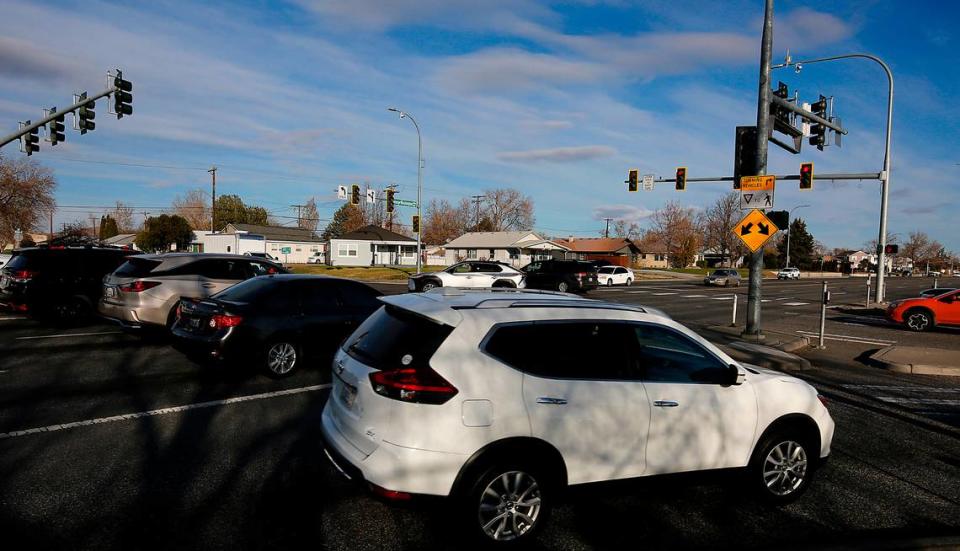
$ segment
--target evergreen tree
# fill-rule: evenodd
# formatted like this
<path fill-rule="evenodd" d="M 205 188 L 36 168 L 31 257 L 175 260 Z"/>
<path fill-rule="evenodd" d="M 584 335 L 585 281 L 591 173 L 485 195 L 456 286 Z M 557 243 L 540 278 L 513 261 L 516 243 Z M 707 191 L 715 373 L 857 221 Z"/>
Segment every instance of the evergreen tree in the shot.
<path fill-rule="evenodd" d="M 362 213 L 357 207 L 347 202 L 335 212 L 331 221 L 324 230 L 321 236 L 322 240 L 326 241 L 337 238 L 344 234 L 359 228 L 364 224 Z"/>
<path fill-rule="evenodd" d="M 177 250 L 186 250 L 193 238 L 193 233 L 187 220 L 179 215 L 159 215 L 161 216 L 148 218 L 144 224 L 144 229 L 136 236 L 135 243 L 141 250 L 151 252 L 165 252 L 170 250 L 171 245 L 176 245 Z"/>
<path fill-rule="evenodd" d="M 801 218 L 797 218 L 790 223 L 790 265 L 803 269 L 811 269 L 815 258 L 815 247 L 816 243 L 814 238 L 808 231 L 805 221 Z M 785 234 L 778 240 L 777 249 L 779 266 L 785 266 L 786 262 L 786 258 L 787 236 Z"/>
<path fill-rule="evenodd" d="M 111 215 L 107 215 L 101 218 L 99 233 L 99 238 L 102 240 L 118 235 L 120 233 L 117 221 Z"/>

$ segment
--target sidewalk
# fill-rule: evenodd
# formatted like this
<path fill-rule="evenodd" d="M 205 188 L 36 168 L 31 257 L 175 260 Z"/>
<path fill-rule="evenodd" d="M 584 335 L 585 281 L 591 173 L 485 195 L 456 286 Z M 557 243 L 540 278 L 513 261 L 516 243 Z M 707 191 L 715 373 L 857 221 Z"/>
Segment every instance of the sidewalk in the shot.
<path fill-rule="evenodd" d="M 878 350 L 869 356 L 870 361 L 883 368 L 896 372 L 914 374 L 960 376 L 960 350 L 952 350 L 898 345 L 894 345 Z"/>
<path fill-rule="evenodd" d="M 774 331 L 764 332 L 764 339 L 760 341 L 750 341 L 741 337 L 742 327 L 735 327 L 712 325 L 703 327 L 698 331 L 701 335 L 720 347 L 723 351 L 736 360 L 766 368 L 782 371 L 803 371 L 812 369 L 810 362 L 806 359 L 790 353 L 809 346 L 809 338 L 793 334 Z"/>

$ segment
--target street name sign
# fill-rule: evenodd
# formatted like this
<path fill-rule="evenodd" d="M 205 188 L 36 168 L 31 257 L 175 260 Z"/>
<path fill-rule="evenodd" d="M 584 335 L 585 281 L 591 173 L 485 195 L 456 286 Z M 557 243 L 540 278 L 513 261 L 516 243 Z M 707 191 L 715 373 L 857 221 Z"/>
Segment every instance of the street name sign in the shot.
<path fill-rule="evenodd" d="M 771 175 L 764 175 L 760 176 L 741 176 L 740 183 L 741 209 L 772 208 L 774 204 L 775 176 Z"/>
<path fill-rule="evenodd" d="M 779 229 L 761 210 L 753 209 L 739 221 L 732 231 L 752 252 L 755 252 L 763 246 Z"/>
<path fill-rule="evenodd" d="M 400 206 L 411 207 L 416 207 L 417 205 L 416 201 L 403 199 L 395 199 L 395 204 Z"/>
<path fill-rule="evenodd" d="M 292 248 L 290 247 L 282 247 L 279 251 L 283 254 L 289 254 L 292 252 Z"/>
<path fill-rule="evenodd" d="M 642 186 L 644 191 L 654 191 L 654 174 L 647 174 L 642 177 Z"/>

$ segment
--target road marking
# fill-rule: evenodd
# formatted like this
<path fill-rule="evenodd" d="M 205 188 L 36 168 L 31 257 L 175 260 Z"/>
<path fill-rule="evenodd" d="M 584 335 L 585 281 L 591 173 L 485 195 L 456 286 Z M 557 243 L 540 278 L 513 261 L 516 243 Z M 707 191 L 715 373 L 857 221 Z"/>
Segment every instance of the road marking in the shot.
<path fill-rule="evenodd" d="M 35 336 L 31 336 L 17 337 L 16 340 L 29 340 L 38 339 L 59 338 L 63 338 L 87 336 L 109 335 L 122 334 L 122 331 L 113 331 L 109 332 L 86 333 L 64 334 L 49 335 Z"/>
<path fill-rule="evenodd" d="M 20 320 L 24 320 L 28 318 L 23 317 L 0 317 L 0 321 L 7 321 Z"/>
<path fill-rule="evenodd" d="M 647 294 L 651 292 L 649 291 L 638 291 L 635 290 L 631 291 L 625 291 L 626 293 L 631 294 Z"/>
<path fill-rule="evenodd" d="M 871 390 L 892 391 L 917 391 L 927 393 L 960 393 L 960 388 L 944 388 L 920 386 L 915 385 L 907 386 L 874 385 L 868 384 L 841 384 L 844 388 Z"/>
<path fill-rule="evenodd" d="M 897 341 L 891 341 L 853 336 L 828 334 L 824 334 L 825 340 L 832 340 L 864 344 L 885 345 L 891 345 L 896 344 Z M 820 333 L 798 330 L 796 332 L 805 336 L 818 337 Z"/>
<path fill-rule="evenodd" d="M 811 304 L 807 302 L 785 302 L 784 305 L 789 306 L 801 306 Z"/>
<path fill-rule="evenodd" d="M 711 300 L 733 300 L 733 296 L 719 296 L 717 297 L 711 297 Z"/>
<path fill-rule="evenodd" d="M 960 399 L 917 398 L 895 397 L 883 396 L 879 396 L 878 399 L 890 403 L 894 403 L 902 405 L 921 405 L 925 406 L 932 405 L 955 406 L 960 406 Z"/>
<path fill-rule="evenodd" d="M 226 399 L 203 402 L 139 412 L 85 420 L 3 433 L 0 433 L 0 439 L 4 439 L 46 432 L 52 432 L 99 424 L 137 419 L 141 418 L 182 412 L 192 410 L 226 405 L 290 395 L 321 390 L 332 387 L 330 383 L 250 395 L 240 396 Z"/>
<path fill-rule="evenodd" d="M 674 292 L 660 292 L 658 293 L 651 293 L 655 296 L 660 296 L 675 295 L 678 293 Z"/>
<path fill-rule="evenodd" d="M 685 295 L 681 298 L 704 298 L 708 297 L 708 295 L 696 294 L 692 295 Z"/>

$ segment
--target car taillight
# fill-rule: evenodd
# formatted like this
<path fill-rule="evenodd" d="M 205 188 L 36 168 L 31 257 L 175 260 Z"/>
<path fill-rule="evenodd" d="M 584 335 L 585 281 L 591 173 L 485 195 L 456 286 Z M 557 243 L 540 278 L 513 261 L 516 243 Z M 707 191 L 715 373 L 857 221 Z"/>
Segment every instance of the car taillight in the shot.
<path fill-rule="evenodd" d="M 418 368 L 405 368 L 373 372 L 369 376 L 374 392 L 380 395 L 405 402 L 431 404 L 443 404 L 457 394 L 458 390 L 434 371 L 425 367 Z"/>
<path fill-rule="evenodd" d="M 20 282 L 24 282 L 28 281 L 33 278 L 37 275 L 37 271 L 25 270 L 16 270 L 12 272 L 11 277 L 15 281 Z"/>
<path fill-rule="evenodd" d="M 228 328 L 237 326 L 241 323 L 243 318 L 241 316 L 225 314 L 216 314 L 211 317 L 209 324 L 211 328 L 219 329 L 220 328 Z"/>
<path fill-rule="evenodd" d="M 581 272 L 579 273 L 574 274 L 577 279 L 582 279 L 587 277 L 589 273 Z"/>
<path fill-rule="evenodd" d="M 175 316 L 177 320 L 181 319 L 182 315 L 182 305 L 178 303 L 178 304 L 175 311 Z"/>
<path fill-rule="evenodd" d="M 126 284 L 122 284 L 118 287 L 120 291 L 138 293 L 155 287 L 161 284 L 161 282 L 140 280 L 137 280 Z"/>
<path fill-rule="evenodd" d="M 372 483 L 368 483 L 373 493 L 383 498 L 396 501 L 406 501 L 411 500 L 413 496 L 410 493 L 387 489 Z"/>
<path fill-rule="evenodd" d="M 828 408 L 829 404 L 829 403 L 828 399 L 824 396 L 818 393 L 817 397 L 822 404 L 825 408 Z"/>

